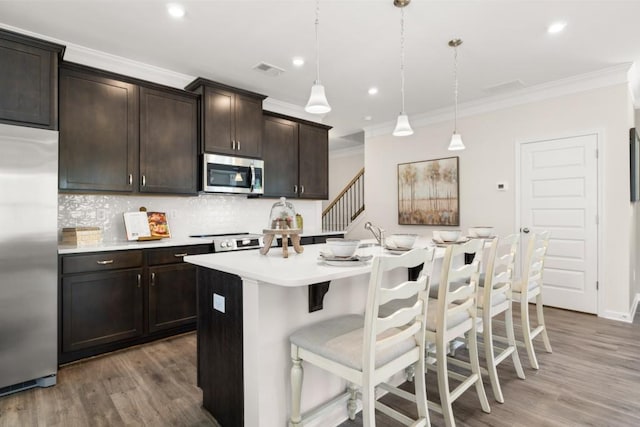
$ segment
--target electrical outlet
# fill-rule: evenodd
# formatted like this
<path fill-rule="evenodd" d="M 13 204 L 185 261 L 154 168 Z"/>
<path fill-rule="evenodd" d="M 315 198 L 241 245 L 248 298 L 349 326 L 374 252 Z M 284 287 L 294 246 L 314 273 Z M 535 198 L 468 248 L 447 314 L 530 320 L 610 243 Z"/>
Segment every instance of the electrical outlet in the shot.
<path fill-rule="evenodd" d="M 506 182 L 497 182 L 496 187 L 497 190 L 500 191 L 507 191 L 508 189 L 508 183 Z"/>
<path fill-rule="evenodd" d="M 220 312 L 225 313 L 225 297 L 221 295 L 214 293 L 213 296 L 213 309 Z"/>
<path fill-rule="evenodd" d="M 106 211 L 103 209 L 97 209 L 96 212 L 96 220 L 101 221 L 105 221 L 106 219 Z"/>

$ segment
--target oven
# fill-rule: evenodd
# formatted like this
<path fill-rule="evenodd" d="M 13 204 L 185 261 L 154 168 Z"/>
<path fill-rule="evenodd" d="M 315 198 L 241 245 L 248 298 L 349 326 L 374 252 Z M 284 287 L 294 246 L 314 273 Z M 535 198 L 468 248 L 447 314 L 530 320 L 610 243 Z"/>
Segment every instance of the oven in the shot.
<path fill-rule="evenodd" d="M 229 233 L 227 234 L 206 234 L 192 235 L 188 237 L 212 239 L 214 253 L 241 250 L 254 249 L 258 249 L 264 246 L 264 236 L 260 234 L 240 233 Z M 273 243 L 272 246 L 276 246 Z M 276 243 L 274 238 L 274 243 Z"/>
<path fill-rule="evenodd" d="M 260 195 L 264 193 L 264 164 L 263 160 L 220 155 L 215 154 L 205 153 L 203 157 L 203 172 L 202 191 L 207 192 L 244 194 L 249 194 Z"/>

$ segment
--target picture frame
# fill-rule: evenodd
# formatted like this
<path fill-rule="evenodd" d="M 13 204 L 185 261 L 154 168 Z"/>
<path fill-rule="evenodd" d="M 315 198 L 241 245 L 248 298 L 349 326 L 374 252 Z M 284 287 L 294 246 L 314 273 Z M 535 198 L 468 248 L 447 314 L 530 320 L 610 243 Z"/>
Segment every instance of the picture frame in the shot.
<path fill-rule="evenodd" d="M 397 174 L 398 184 L 398 224 L 407 225 L 460 226 L 459 193 L 459 156 L 398 164 Z"/>

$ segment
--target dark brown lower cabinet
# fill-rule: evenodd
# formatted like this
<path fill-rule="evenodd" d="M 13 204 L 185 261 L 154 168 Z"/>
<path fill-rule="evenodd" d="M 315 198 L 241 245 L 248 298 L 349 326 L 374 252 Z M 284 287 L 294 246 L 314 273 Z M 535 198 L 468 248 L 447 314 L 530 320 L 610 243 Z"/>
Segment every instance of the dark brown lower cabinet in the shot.
<path fill-rule="evenodd" d="M 165 248 L 61 255 L 59 267 L 61 273 L 59 299 L 59 364 L 61 364 L 192 330 L 196 328 L 196 266 L 182 262 L 184 256 L 210 252 L 210 245 L 194 245 Z"/>
<path fill-rule="evenodd" d="M 142 275 L 142 269 L 116 271 L 85 274 L 64 278 L 62 282 L 62 289 L 63 303 L 62 318 L 64 326 L 62 340 L 62 351 L 68 352 L 117 341 L 141 336 L 143 332 L 143 321 L 141 309 L 143 298 L 143 290 L 141 285 Z"/>
<path fill-rule="evenodd" d="M 194 265 L 182 263 L 183 264 L 149 267 L 149 304 L 148 308 L 149 332 L 154 332 L 196 322 L 196 269 Z"/>

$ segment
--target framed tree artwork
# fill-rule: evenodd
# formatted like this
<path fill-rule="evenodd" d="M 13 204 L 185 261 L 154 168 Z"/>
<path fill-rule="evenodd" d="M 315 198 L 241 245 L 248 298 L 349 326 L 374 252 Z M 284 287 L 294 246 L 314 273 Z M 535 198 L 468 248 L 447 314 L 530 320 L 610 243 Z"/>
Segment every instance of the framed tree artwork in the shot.
<path fill-rule="evenodd" d="M 459 157 L 450 157 L 440 159 L 398 164 L 398 223 L 402 225 L 422 225 L 459 226 L 460 221 L 459 206 Z"/>

